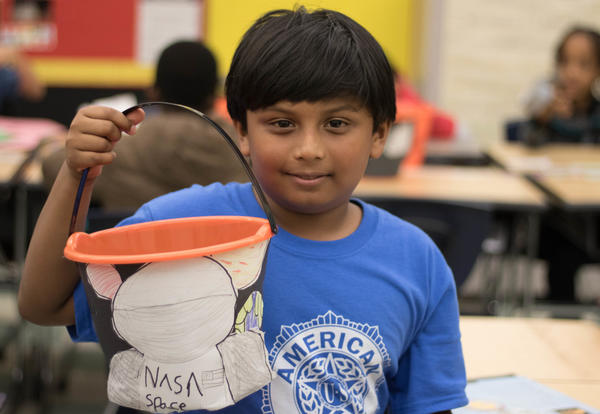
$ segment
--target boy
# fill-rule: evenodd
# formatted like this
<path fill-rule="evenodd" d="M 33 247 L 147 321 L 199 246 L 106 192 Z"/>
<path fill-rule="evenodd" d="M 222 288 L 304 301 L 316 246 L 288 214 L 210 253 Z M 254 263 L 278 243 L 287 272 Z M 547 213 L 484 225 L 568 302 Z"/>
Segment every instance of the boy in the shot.
<path fill-rule="evenodd" d="M 249 159 L 281 229 L 271 241 L 263 290 L 265 311 L 262 325 L 275 379 L 269 385 L 222 412 L 303 413 L 425 413 L 446 412 L 467 403 L 464 388 L 466 383 L 460 340 L 456 291 L 451 273 L 438 249 L 420 230 L 383 211 L 350 196 L 362 176 L 369 158 L 380 156 L 395 112 L 393 73 L 380 46 L 364 28 L 340 13 L 321 9 L 310 13 L 301 7 L 294 11 L 281 10 L 267 13 L 248 30 L 235 53 L 226 83 L 228 108 L 240 138 L 240 149 Z M 39 324 L 67 324 L 75 340 L 96 340 L 87 305 L 73 264 L 61 258 L 67 234 L 70 210 L 81 169 L 93 166 L 90 176 L 97 176 L 102 165 L 113 161 L 112 147 L 123 130 L 131 134 L 144 115 L 136 111 L 127 117 L 105 108 L 81 109 L 72 123 L 67 144 L 68 158 L 41 214 L 31 242 L 19 297 L 20 312 L 28 319 Z M 122 224 L 200 215 L 265 216 L 249 184 L 195 186 L 152 200 Z M 88 179 L 87 198 L 93 184 Z"/>

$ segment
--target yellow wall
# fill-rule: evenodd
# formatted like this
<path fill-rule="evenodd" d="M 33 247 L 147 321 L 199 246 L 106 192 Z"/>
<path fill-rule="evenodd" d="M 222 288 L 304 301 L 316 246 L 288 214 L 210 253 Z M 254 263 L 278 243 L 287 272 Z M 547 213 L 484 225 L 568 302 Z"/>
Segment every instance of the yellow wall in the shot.
<path fill-rule="evenodd" d="M 348 15 L 369 30 L 380 43 L 385 51 L 392 65 L 413 80 L 419 65 L 412 56 L 416 56 L 414 44 L 418 18 L 414 17 L 419 10 L 413 3 L 421 0 L 308 0 L 304 2 L 293 0 L 206 0 L 206 41 L 217 56 L 220 66 L 220 74 L 225 77 L 235 49 L 243 34 L 251 24 L 255 20 L 267 11 L 280 8 L 292 8 L 296 5 L 303 5 L 310 9 L 322 7 L 336 10 Z"/>
<path fill-rule="evenodd" d="M 370 31 L 381 44 L 393 66 L 413 81 L 419 78 L 419 37 L 422 8 L 420 4 L 421 0 L 307 0 L 303 2 L 298 0 L 206 0 L 205 40 L 218 57 L 220 74 L 224 78 L 227 72 L 235 49 L 244 32 L 259 17 L 267 11 L 279 8 L 292 8 L 297 5 L 303 5 L 310 9 L 322 7 L 337 10 L 346 14 L 357 21 Z M 102 59 L 33 58 L 34 69 L 41 79 L 51 86 L 92 87 L 136 87 L 143 88 L 152 84 L 155 69 L 150 65 L 143 65 L 132 60 Z"/>

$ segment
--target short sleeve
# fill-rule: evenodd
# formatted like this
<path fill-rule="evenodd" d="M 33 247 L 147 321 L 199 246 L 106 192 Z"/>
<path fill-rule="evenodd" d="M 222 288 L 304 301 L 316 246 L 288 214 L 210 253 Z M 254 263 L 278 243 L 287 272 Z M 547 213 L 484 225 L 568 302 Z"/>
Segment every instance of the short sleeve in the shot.
<path fill-rule="evenodd" d="M 459 328 L 459 314 L 456 290 L 452 274 L 440 253 L 436 251 L 432 263 L 429 293 L 429 303 L 421 326 L 407 350 L 400 359 L 397 377 L 393 378 L 390 384 L 390 407 L 392 413 L 399 413 L 430 414 L 435 412 L 454 409 L 466 405 L 468 401 L 465 393 L 466 377 Z"/>
<path fill-rule="evenodd" d="M 82 282 L 80 281 L 76 287 L 73 295 L 74 299 L 75 319 L 75 325 L 67 326 L 68 333 L 74 342 L 98 342 L 97 335 L 93 323 L 91 312 Z M 118 226 L 148 221 L 149 210 L 145 207 L 141 207 L 135 215 L 125 219 Z"/>
<path fill-rule="evenodd" d="M 98 340 L 93 323 L 91 313 L 82 282 L 80 281 L 75 289 L 73 297 L 74 297 L 75 318 L 76 322 L 75 325 L 67 326 L 68 333 L 70 334 L 71 338 L 74 342 L 98 342 Z"/>
<path fill-rule="evenodd" d="M 98 342 L 97 335 L 93 323 L 91 312 L 83 284 L 81 280 L 76 287 L 73 295 L 74 299 L 75 319 L 75 325 L 67 326 L 68 333 L 74 342 Z M 134 215 L 123 220 L 118 226 L 143 222 L 151 219 L 150 209 L 146 206 L 142 206 Z"/>

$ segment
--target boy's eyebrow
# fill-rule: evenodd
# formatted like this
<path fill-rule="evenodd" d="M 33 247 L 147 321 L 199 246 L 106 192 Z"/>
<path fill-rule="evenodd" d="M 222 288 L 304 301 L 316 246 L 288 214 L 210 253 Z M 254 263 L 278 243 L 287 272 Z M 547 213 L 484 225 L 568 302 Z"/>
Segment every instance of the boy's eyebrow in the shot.
<path fill-rule="evenodd" d="M 340 111 L 349 110 L 355 112 L 359 112 L 360 108 L 355 106 L 351 104 L 344 104 L 337 107 L 334 107 L 330 109 L 327 110 L 331 112 L 336 112 Z"/>
<path fill-rule="evenodd" d="M 345 103 L 331 108 L 326 108 L 326 112 L 337 112 L 347 110 L 355 112 L 359 112 L 361 108 L 349 103 Z M 275 105 L 269 106 L 262 109 L 262 111 L 273 111 L 282 112 L 288 114 L 294 113 L 293 109 L 289 109 L 276 104 Z"/>

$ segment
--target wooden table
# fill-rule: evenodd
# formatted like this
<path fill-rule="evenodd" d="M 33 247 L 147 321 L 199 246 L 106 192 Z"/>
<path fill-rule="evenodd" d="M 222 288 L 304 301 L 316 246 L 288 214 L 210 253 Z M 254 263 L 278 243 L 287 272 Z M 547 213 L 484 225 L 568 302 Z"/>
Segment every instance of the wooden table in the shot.
<path fill-rule="evenodd" d="M 397 177 L 364 177 L 354 192 L 357 197 L 386 197 L 402 199 L 406 198 L 428 200 L 438 200 L 476 204 L 490 204 L 499 208 L 504 208 L 539 211 L 545 207 L 544 195 L 533 185 L 525 179 L 517 175 L 510 174 L 500 168 L 482 167 L 434 166 L 426 165 L 416 168 L 403 170 Z"/>
<path fill-rule="evenodd" d="M 502 143 L 491 147 L 488 151 L 488 156 L 511 172 L 522 174 L 544 191 L 549 201 L 564 213 L 561 221 L 564 232 L 576 243 L 581 243 L 583 248 L 592 257 L 600 257 L 600 237 L 598 233 L 600 216 L 600 145 L 576 144 L 549 144 L 534 148 L 518 143 Z"/>
<path fill-rule="evenodd" d="M 363 177 L 354 194 L 359 197 L 402 201 L 408 199 L 452 202 L 461 204 L 486 206 L 495 212 L 509 213 L 513 217 L 512 228 L 513 239 L 510 243 L 510 257 L 515 256 L 520 249 L 524 248 L 531 264 L 537 255 L 539 224 L 539 216 L 546 207 L 545 196 L 539 189 L 525 178 L 517 174 L 512 174 L 503 169 L 494 167 L 456 166 L 440 166 L 424 165 L 417 168 L 403 170 L 399 175 L 392 177 Z M 505 267 L 501 267 L 498 275 L 490 275 L 490 280 L 498 280 L 492 284 L 495 294 L 482 300 L 497 300 L 499 312 L 510 312 L 519 303 L 518 294 L 512 282 L 508 292 L 499 294 L 498 288 L 502 282 Z M 521 305 L 528 307 L 534 302 L 533 286 L 527 277 Z M 516 270 L 506 276 L 516 279 Z M 516 236 L 525 233 L 525 241 Z M 530 273 L 526 266 L 522 271 Z"/>
<path fill-rule="evenodd" d="M 18 181 L 28 183 L 37 184 L 41 182 L 41 171 L 38 163 L 40 152 L 47 149 L 49 143 L 62 140 L 66 134 L 66 129 L 63 125 L 49 119 L 8 117 L 0 116 L 0 183 L 14 183 Z"/>
<path fill-rule="evenodd" d="M 564 208 L 576 211 L 583 211 L 600 210 L 600 145 L 568 144 L 550 144 L 535 148 L 530 148 L 518 143 L 503 143 L 491 147 L 488 151 L 488 156 L 509 171 L 527 176 L 547 193 L 551 201 Z"/>
<path fill-rule="evenodd" d="M 525 376 L 596 408 L 600 408 L 600 326 L 593 321 L 551 319 L 484 317 L 462 316 L 460 321 L 463 349 L 468 379 L 513 374 Z"/>
<path fill-rule="evenodd" d="M 566 174 L 560 173 L 542 175 L 533 177 L 537 182 L 553 196 L 556 197 L 556 202 L 561 203 L 564 208 L 573 211 L 600 211 L 600 167 L 597 173 L 570 173 Z"/>
<path fill-rule="evenodd" d="M 528 147 L 519 143 L 509 143 L 503 142 L 492 146 L 486 151 L 489 156 L 507 169 L 511 171 L 523 173 L 532 172 L 543 172 L 558 167 L 563 167 L 577 165 L 584 167 L 589 167 L 600 168 L 600 146 L 596 145 L 576 144 L 548 144 L 538 147 Z"/>
<path fill-rule="evenodd" d="M 39 163 L 34 161 L 30 163 L 24 164 L 30 154 L 28 152 L 20 150 L 2 150 L 0 153 L 0 183 L 7 183 L 16 180 L 24 181 L 30 183 L 40 183 L 42 179 L 41 169 Z"/>
<path fill-rule="evenodd" d="M 40 154 L 50 147 L 49 143 L 54 143 L 62 139 L 67 131 L 63 125 L 48 119 L 40 119 L 0 117 L 0 132 L 2 139 L 0 139 L 0 202 L 12 203 L 10 218 L 2 217 L 1 226 L 10 226 L 14 237 L 13 245 L 14 251 L 13 255 L 15 260 L 20 266 L 23 262 L 26 250 L 28 230 L 32 225 L 41 207 L 37 202 L 33 207 L 29 201 L 31 192 L 42 193 L 42 179 L 41 167 L 39 161 Z"/>

